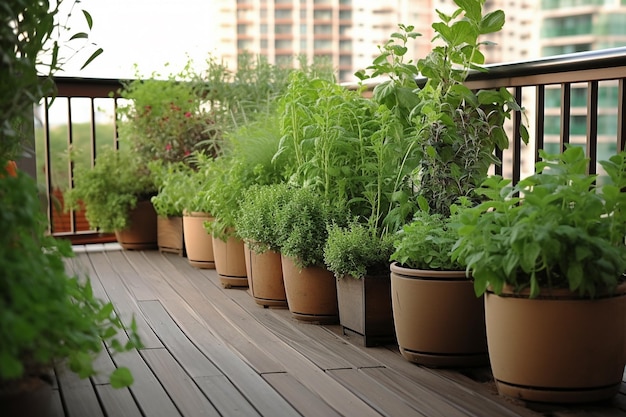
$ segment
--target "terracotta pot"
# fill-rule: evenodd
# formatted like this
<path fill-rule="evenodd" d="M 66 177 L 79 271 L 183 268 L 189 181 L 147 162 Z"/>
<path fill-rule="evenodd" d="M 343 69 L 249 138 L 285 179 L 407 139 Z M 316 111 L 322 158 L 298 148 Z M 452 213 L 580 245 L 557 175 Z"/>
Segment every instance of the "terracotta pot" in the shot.
<path fill-rule="evenodd" d="M 183 214 L 183 234 L 186 252 L 189 264 L 197 268 L 206 269 L 214 269 L 215 267 L 213 248 L 213 244 L 211 236 L 204 227 L 204 223 L 214 219 L 210 214 L 201 212 L 188 212 Z"/>
<path fill-rule="evenodd" d="M 215 261 L 215 268 L 219 276 L 221 284 L 224 288 L 237 287 L 247 287 L 248 283 L 246 267 L 243 241 L 235 236 L 231 236 L 225 241 L 214 237 L 212 238 Z"/>
<path fill-rule="evenodd" d="M 129 225 L 126 229 L 114 232 L 118 242 L 124 249 L 131 250 L 145 250 L 157 248 L 157 215 L 151 202 L 147 200 L 138 202 L 136 206 L 129 214 Z"/>
<path fill-rule="evenodd" d="M 174 253 L 184 257 L 183 221 L 182 216 L 170 216 L 166 217 L 162 216 L 157 216 L 157 237 L 158 247 L 161 252 L 165 252 Z"/>
<path fill-rule="evenodd" d="M 337 293 L 334 274 L 323 267 L 312 266 L 301 269 L 294 263 L 293 259 L 281 255 L 281 259 L 285 288 L 289 309 L 293 317 L 299 320 L 326 324 L 337 323 L 339 319 Z"/>
<path fill-rule="evenodd" d="M 344 334 L 354 336 L 361 341 L 364 346 L 369 346 L 396 343 L 392 309 L 390 278 L 388 273 L 383 275 L 367 275 L 361 279 L 356 279 L 351 276 L 346 276 L 336 280 L 340 322 Z"/>
<path fill-rule="evenodd" d="M 488 343 L 493 374 L 500 394 L 531 401 L 573 403 L 607 400 L 617 393 L 622 382 L 625 359 L 624 355 L 626 320 L 626 285 L 621 285 L 617 294 L 592 300 L 579 298 L 567 290 L 553 291 L 549 296 L 530 299 L 525 296 L 515 296 L 509 289 L 502 297 L 488 292 L 485 299 Z"/>
<path fill-rule="evenodd" d="M 287 302 L 283 278 L 281 258 L 279 253 L 273 251 L 269 251 L 259 254 L 254 251 L 244 244 L 245 258 L 249 289 L 256 303 L 265 307 L 273 306 L 276 307 L 287 307 Z"/>
<path fill-rule="evenodd" d="M 52 385 L 39 378 L 32 377 L 18 380 L 10 384 L 0 382 L 0 408 L 2 417 L 38 417 L 50 415 L 50 411 L 52 396 Z"/>
<path fill-rule="evenodd" d="M 475 296 L 472 281 L 466 278 L 464 271 L 436 271 L 412 269 L 400 267 L 396 262 L 391 267 L 391 285 L 393 316 L 399 348 L 403 356 L 409 361 L 432 367 L 459 367 L 482 366 L 488 363 L 483 299 Z"/>

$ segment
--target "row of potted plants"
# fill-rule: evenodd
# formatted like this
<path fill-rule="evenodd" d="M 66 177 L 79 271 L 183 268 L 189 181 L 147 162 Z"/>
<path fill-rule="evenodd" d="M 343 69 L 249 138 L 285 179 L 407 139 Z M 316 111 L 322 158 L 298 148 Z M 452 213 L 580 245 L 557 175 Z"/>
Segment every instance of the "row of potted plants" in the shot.
<path fill-rule="evenodd" d="M 402 355 L 409 361 L 428 366 L 480 366 L 490 364 L 501 393 L 529 400 L 571 402 L 605 399 L 617 392 L 626 359 L 625 300 L 621 284 L 626 267 L 623 208 L 626 167 L 623 153 L 603 162 L 608 178 L 600 190 L 598 177 L 586 175 L 587 160 L 581 148 L 569 147 L 562 155 L 543 154 L 536 173 L 512 187 L 508 181 L 488 174 L 489 167 L 499 163 L 493 152 L 509 146 L 504 122 L 521 109 L 507 89 L 471 91 L 462 84 L 471 70 L 482 71 L 481 36 L 501 30 L 505 19 L 503 11 L 483 12 L 484 1 L 455 0 L 458 7 L 451 15 L 439 12 L 440 21 L 433 24 L 435 47 L 426 57 L 415 61 L 406 58 L 406 44 L 418 35 L 411 26 L 400 25 L 369 68 L 357 74 L 362 79 L 384 76 L 370 99 L 336 84 L 329 73 L 308 68 L 291 71 L 280 89 L 240 123 L 221 129 L 216 152 L 197 152 L 187 159 L 188 170 L 167 168 L 153 204 L 177 200 L 176 214 L 204 212 L 202 236 L 211 240 L 202 246 L 216 258 L 193 266 L 216 268 L 224 287 L 249 285 L 256 302 L 264 306 L 287 306 L 295 319 L 321 323 L 340 322 L 345 332 L 359 337 L 366 346 L 397 340 Z M 550 323 L 569 336 L 591 329 L 581 343 L 536 333 Z M 558 293 L 567 292 L 565 305 L 583 304 L 587 310 L 556 318 Z M 239 260 L 239 271 L 221 269 L 218 252 Z M 582 321 L 597 307 L 605 316 L 592 325 Z M 583 349 L 576 363 L 559 361 L 576 347 Z M 588 345 L 606 335 L 598 361 L 588 353 L 601 348 Z M 517 377 L 509 360 L 518 364 L 527 375 Z M 539 341 L 549 341 L 548 352 L 539 351 Z M 510 313 L 498 310 L 510 302 L 516 310 Z M 260 272 L 260 266 L 272 265 L 273 273 Z M 531 306 L 528 312 L 517 311 L 527 301 Z M 521 318 L 530 318 L 527 331 Z M 184 227 L 185 242 L 191 233 Z M 192 263 L 190 243 L 186 251 Z M 522 127 L 522 140 L 529 137 Z"/>

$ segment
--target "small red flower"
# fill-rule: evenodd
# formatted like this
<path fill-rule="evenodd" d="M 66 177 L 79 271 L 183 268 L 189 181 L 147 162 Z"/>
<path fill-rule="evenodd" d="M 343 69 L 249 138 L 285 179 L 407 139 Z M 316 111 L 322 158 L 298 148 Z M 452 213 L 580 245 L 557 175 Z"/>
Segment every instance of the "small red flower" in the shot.
<path fill-rule="evenodd" d="M 167 143 L 169 144 L 166 144 L 165 150 L 167 151 L 171 151 L 172 149 L 172 148 L 171 144 Z"/>
<path fill-rule="evenodd" d="M 189 111 L 185 113 L 185 117 L 187 118 L 191 118 L 192 115 L 191 112 L 190 113 Z"/>
<path fill-rule="evenodd" d="M 15 161 L 8 161 L 5 167 L 5 171 L 7 172 L 9 176 L 13 177 L 17 177 L 17 165 Z M 1 175 L 0 178 L 2 177 Z"/>

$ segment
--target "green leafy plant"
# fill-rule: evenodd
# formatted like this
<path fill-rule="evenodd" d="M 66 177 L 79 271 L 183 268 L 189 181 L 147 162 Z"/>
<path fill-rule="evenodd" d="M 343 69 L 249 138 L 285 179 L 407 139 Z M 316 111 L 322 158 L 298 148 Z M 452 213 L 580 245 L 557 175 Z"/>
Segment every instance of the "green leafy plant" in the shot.
<path fill-rule="evenodd" d="M 84 205 L 86 217 L 92 227 L 108 232 L 125 229 L 128 225 L 129 215 L 129 210 L 134 207 L 140 199 L 148 199 L 157 191 L 148 169 L 127 149 L 114 150 L 110 148 L 98 154 L 93 168 L 78 168 L 74 174 L 74 187 L 64 194 L 67 209 L 80 209 Z"/>
<path fill-rule="evenodd" d="M 536 164 L 536 173 L 524 179 L 513 187 L 509 181 L 498 176 L 489 177 L 476 192 L 489 199 L 474 208 L 466 210 L 460 218 L 459 239 L 454 248 L 453 256 L 466 264 L 474 278 L 476 294 L 482 294 L 489 288 L 499 295 L 506 284 L 518 291 L 528 288 L 531 297 L 536 297 L 543 289 L 566 288 L 583 296 L 594 296 L 605 291 L 611 291 L 622 281 L 626 266 L 626 247 L 624 243 L 626 232 L 626 196 L 623 192 L 626 186 L 626 153 L 622 152 L 601 163 L 608 175 L 608 180 L 601 189 L 597 186 L 598 176 L 586 174 L 588 162 L 581 147 L 570 146 L 560 155 L 539 154 L 544 159 Z"/>
<path fill-rule="evenodd" d="M 198 77 L 191 70 L 192 63 L 190 60 L 179 74 L 170 74 L 165 80 L 158 74 L 154 73 L 148 78 L 143 78 L 137 70 L 136 78 L 125 83 L 123 88 L 119 92 L 120 96 L 129 101 L 118 109 L 120 137 L 133 144 L 134 149 L 143 161 L 160 160 L 168 162 L 179 162 L 185 160 L 194 150 L 217 154 L 219 146 L 216 136 L 214 115 L 206 109 L 201 86 L 194 80 Z"/>
<path fill-rule="evenodd" d="M 246 241 L 249 247 L 257 253 L 261 253 L 271 250 L 278 252 L 280 251 L 279 243 L 280 239 L 277 226 L 277 214 L 287 202 L 290 194 L 289 187 L 286 183 L 276 183 L 267 185 L 254 185 L 248 188 L 242 199 L 239 212 L 235 219 L 235 227 L 239 236 Z"/>
<path fill-rule="evenodd" d="M 120 352 L 141 346 L 134 321 L 126 328 L 115 312 L 111 303 L 102 301 L 95 297 L 88 279 L 84 277 L 70 276 L 66 273 L 64 260 L 74 255 L 69 242 L 56 239 L 46 233 L 47 221 L 37 196 L 37 187 L 33 179 L 18 171 L 15 176 L 0 174 L 0 230 L 0 265 L 2 271 L 0 285 L 0 387 L 25 377 L 39 377 L 54 365 L 66 360 L 71 370 L 83 378 L 93 375 L 98 371 L 93 366 L 97 354 L 103 350 L 103 341 L 109 345 L 113 352 Z M 132 384 L 132 376 L 127 368 L 118 368 L 109 376 L 112 387 L 126 386 Z M 123 342 L 115 336 L 124 331 L 128 332 L 129 342 Z"/>
<path fill-rule="evenodd" d="M 451 251 L 458 238 L 458 232 L 455 226 L 464 205 L 452 205 L 450 209 L 451 215 L 446 217 L 438 213 L 430 213 L 427 203 L 422 199 L 421 210 L 416 212 L 412 221 L 404 226 L 395 237 L 394 246 L 395 251 L 389 258 L 405 267 L 419 269 L 455 271 L 464 270 L 465 266 L 457 260 L 453 260 Z"/>
<path fill-rule="evenodd" d="M 341 226 L 334 224 L 328 225 L 328 237 L 324 247 L 324 261 L 327 268 L 334 273 L 337 278 L 349 276 L 356 279 L 361 279 L 368 275 L 380 275 L 389 271 L 389 258 L 393 251 L 393 235 L 389 234 L 380 235 L 376 230 L 356 221 L 352 221 L 346 226 Z"/>
<path fill-rule="evenodd" d="M 150 162 L 149 168 L 157 188 L 157 194 L 151 197 L 151 201 L 155 210 L 159 216 L 167 217 L 172 216 L 182 216 L 185 208 L 184 203 L 186 194 L 189 192 L 185 187 L 189 177 L 193 175 L 193 171 L 188 165 L 181 162 L 175 163 L 164 163 L 160 160 Z"/>
<path fill-rule="evenodd" d="M 502 9 L 483 14 L 484 0 L 474 1 L 456 0 L 457 9 L 450 15 L 437 11 L 440 21 L 432 24 L 435 46 L 427 56 L 417 61 L 405 60 L 407 42 L 418 36 L 412 26 L 400 25 L 399 29 L 381 49 L 381 53 L 368 68 L 370 75 L 363 71 L 357 74 L 363 79 L 373 76 L 387 75 L 391 78 L 377 87 L 374 93 L 375 100 L 391 108 L 397 109 L 421 155 L 419 165 L 415 167 L 417 195 L 425 197 L 433 213 L 449 216 L 449 208 L 461 196 L 473 198 L 473 191 L 487 175 L 490 165 L 500 163 L 494 156 L 494 150 L 508 148 L 508 139 L 504 124 L 514 111 L 522 111 L 511 94 L 507 89 L 473 91 L 463 85 L 470 71 L 484 71 L 485 58 L 480 49 L 487 43 L 479 41 L 480 36 L 501 31 L 506 18 Z M 409 92 L 410 79 L 418 75 L 417 84 L 412 96 Z M 527 141 L 528 133 L 522 125 L 522 139 Z"/>
<path fill-rule="evenodd" d="M 341 205 L 333 206 L 311 187 L 294 187 L 289 189 L 289 193 L 286 197 L 287 201 L 276 214 L 278 245 L 282 254 L 293 259 L 298 267 L 319 266 L 324 266 L 324 247 L 328 236 L 327 225 L 336 222 L 340 225 L 346 223 L 347 213 L 341 211 Z"/>

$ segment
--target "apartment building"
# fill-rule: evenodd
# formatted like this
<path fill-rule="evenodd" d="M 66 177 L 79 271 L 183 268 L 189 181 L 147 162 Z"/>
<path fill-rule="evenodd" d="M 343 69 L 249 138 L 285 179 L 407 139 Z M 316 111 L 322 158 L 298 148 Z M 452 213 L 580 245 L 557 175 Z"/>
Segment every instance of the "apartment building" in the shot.
<path fill-rule="evenodd" d="M 336 68 L 339 82 L 355 82 L 354 71 L 367 67 L 378 53 L 378 46 L 386 42 L 399 23 L 415 26 L 415 30 L 423 35 L 410 44 L 409 56 L 416 58 L 424 56 L 431 48 L 432 33 L 431 23 L 437 19 L 436 9 L 450 11 L 454 5 L 453 0 L 381 0 L 216 0 L 217 49 L 224 60 L 235 70 L 238 54 L 244 51 L 267 56 L 270 63 L 285 65 L 296 65 L 296 56 L 306 56 L 310 63 L 314 57 L 324 57 Z M 490 62 L 510 61 L 529 57 L 534 32 L 531 26 L 534 15 L 531 0 L 487 0 L 485 9 L 506 8 L 507 22 L 504 31 L 491 39 L 497 46 L 489 47 L 487 52 Z"/>
<path fill-rule="evenodd" d="M 549 56 L 584 51 L 596 50 L 622 46 L 626 46 L 626 0 L 542 0 L 541 5 L 540 56 Z M 562 123 L 560 109 L 562 99 L 568 97 L 572 106 L 572 113 L 570 117 L 570 142 L 585 144 L 587 129 L 587 122 L 586 112 L 588 89 L 586 85 L 571 85 L 571 90 L 565 94 L 562 86 L 552 86 L 546 89 L 546 150 L 553 152 L 558 150 L 559 136 Z M 617 116 L 617 102 L 618 92 L 617 85 L 612 82 L 600 82 L 598 90 L 598 159 L 606 159 L 616 152 Z"/>

